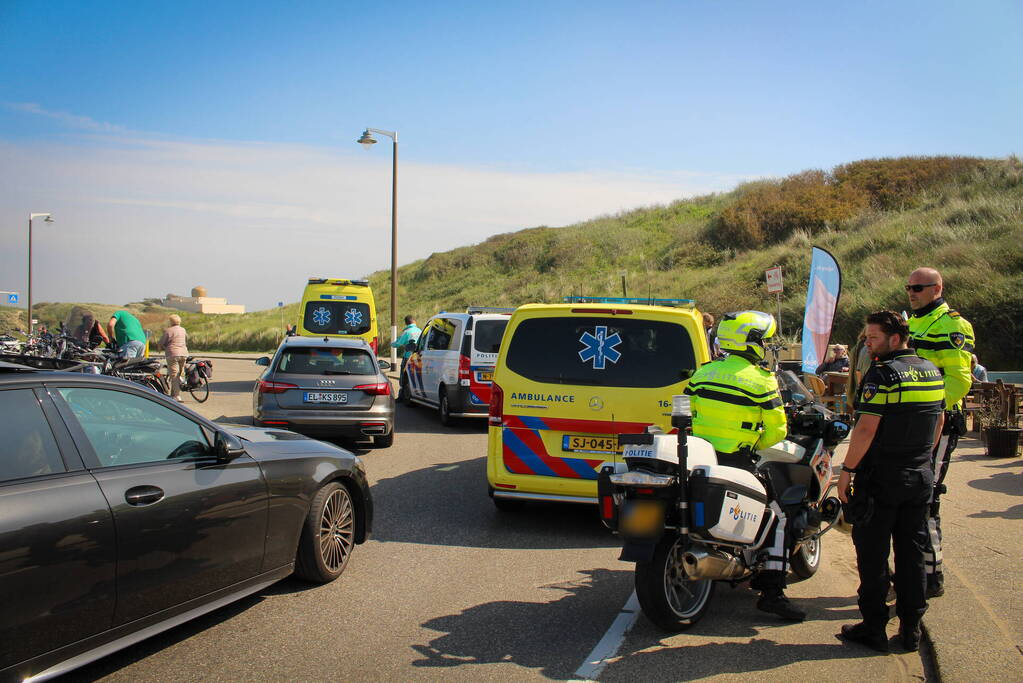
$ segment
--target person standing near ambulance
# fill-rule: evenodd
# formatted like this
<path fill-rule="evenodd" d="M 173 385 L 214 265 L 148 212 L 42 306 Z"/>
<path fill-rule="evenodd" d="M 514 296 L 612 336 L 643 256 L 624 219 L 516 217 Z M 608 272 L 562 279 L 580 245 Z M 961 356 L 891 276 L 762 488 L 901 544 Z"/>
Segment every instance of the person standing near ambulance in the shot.
<path fill-rule="evenodd" d="M 928 520 L 928 545 L 925 557 L 927 576 L 927 598 L 940 597 L 944 592 L 939 506 L 940 496 L 946 489 L 943 483 L 951 457 L 960 436 L 966 432 L 966 422 L 961 403 L 972 386 L 971 367 L 971 356 L 974 350 L 975 340 L 972 325 L 946 303 L 943 297 L 943 280 L 939 272 L 932 268 L 923 267 L 912 271 L 905 287 L 913 313 L 908 321 L 911 338 L 910 344 L 921 358 L 931 361 L 942 372 L 945 391 L 945 410 L 941 436 L 933 452 L 934 486 Z"/>
<path fill-rule="evenodd" d="M 718 325 L 718 343 L 727 356 L 703 365 L 693 375 L 684 392 L 692 397 L 693 435 L 705 439 L 715 448 L 719 464 L 755 472 L 756 451 L 774 445 L 787 436 L 787 421 L 775 374 L 761 364 L 766 354 L 765 342 L 775 334 L 777 326 L 772 315 L 758 311 L 727 313 Z M 791 544 L 787 532 L 787 517 L 778 502 L 772 499 L 770 506 L 776 517 L 774 528 L 765 544 L 768 555 L 764 567 L 751 581 L 751 587 L 762 592 L 756 608 L 792 621 L 804 621 L 806 613 L 793 605 L 784 594 Z M 779 493 L 769 486 L 768 494 L 773 497 Z"/>

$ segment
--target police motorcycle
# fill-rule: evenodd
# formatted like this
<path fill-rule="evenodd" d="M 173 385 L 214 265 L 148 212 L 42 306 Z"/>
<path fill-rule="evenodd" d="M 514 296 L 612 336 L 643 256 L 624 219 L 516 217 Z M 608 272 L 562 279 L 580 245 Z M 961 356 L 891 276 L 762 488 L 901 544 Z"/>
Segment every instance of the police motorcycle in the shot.
<path fill-rule="evenodd" d="M 603 466 L 597 481 L 601 521 L 624 540 L 620 560 L 636 562 L 635 587 L 644 614 L 663 629 L 674 632 L 686 630 L 700 620 L 708 608 L 717 582 L 728 582 L 734 586 L 752 577 L 765 564 L 769 532 L 776 515 L 769 506 L 768 490 L 786 513 L 795 545 L 789 563 L 796 578 L 807 579 L 815 573 L 821 560 L 821 536 L 840 522 L 841 502 L 833 494 L 832 460 L 834 449 L 851 431 L 846 418 L 825 408 L 790 370 L 776 373 L 788 420 L 787 438 L 770 448 L 759 450 L 756 474 L 737 468 L 719 465 L 711 443 L 687 433 L 691 423 L 688 396 L 673 396 L 672 424 L 679 433 L 620 434 L 624 463 Z"/>

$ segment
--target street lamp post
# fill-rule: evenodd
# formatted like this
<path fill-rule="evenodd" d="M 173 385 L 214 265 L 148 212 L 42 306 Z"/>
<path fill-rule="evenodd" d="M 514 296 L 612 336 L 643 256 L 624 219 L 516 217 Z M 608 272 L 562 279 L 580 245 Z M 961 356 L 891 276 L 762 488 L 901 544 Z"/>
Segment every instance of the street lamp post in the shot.
<path fill-rule="evenodd" d="M 391 288 L 390 307 L 391 343 L 397 339 L 397 171 L 398 135 L 396 131 L 389 131 L 367 127 L 358 141 L 367 151 L 377 141 L 371 136 L 374 133 L 390 137 L 393 143 L 392 166 L 392 196 L 391 235 Z M 393 367 L 397 364 L 396 347 L 391 347 L 390 360 Z"/>
<path fill-rule="evenodd" d="M 28 276 L 27 299 L 28 315 L 29 335 L 31 336 L 34 327 L 33 320 L 32 276 L 32 220 L 39 217 L 44 217 L 44 222 L 50 223 L 54 222 L 51 213 L 30 213 L 29 221 L 28 242 Z"/>

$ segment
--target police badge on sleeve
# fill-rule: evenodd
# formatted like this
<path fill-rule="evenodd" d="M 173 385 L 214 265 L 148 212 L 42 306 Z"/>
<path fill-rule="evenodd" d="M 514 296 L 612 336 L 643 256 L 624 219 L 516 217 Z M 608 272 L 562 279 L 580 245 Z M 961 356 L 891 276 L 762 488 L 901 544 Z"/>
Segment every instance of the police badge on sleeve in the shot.
<path fill-rule="evenodd" d="M 863 401 L 869 401 L 877 394 L 878 388 L 878 384 L 872 384 L 868 383 L 863 385 L 862 392 L 861 396 Z"/>
<path fill-rule="evenodd" d="M 964 334 L 959 332 L 953 332 L 949 334 L 949 339 L 952 344 L 958 349 L 962 349 L 965 343 L 966 339 Z"/>

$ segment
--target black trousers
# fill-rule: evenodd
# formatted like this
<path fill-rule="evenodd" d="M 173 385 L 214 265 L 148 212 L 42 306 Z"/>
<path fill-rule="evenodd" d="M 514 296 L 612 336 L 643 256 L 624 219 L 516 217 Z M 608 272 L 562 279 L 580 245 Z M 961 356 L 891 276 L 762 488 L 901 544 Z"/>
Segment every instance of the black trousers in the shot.
<path fill-rule="evenodd" d="M 933 485 L 933 474 L 927 469 L 898 469 L 882 473 L 874 472 L 867 488 L 873 499 L 873 514 L 868 522 L 854 525 L 852 535 L 856 551 L 860 582 L 858 604 L 866 626 L 877 632 L 883 631 L 889 618 L 886 596 L 890 586 L 888 564 L 890 549 L 894 546 L 895 581 L 897 596 L 896 612 L 903 628 L 916 628 L 927 608 L 924 554 L 927 543 L 927 520 L 930 497 Z"/>

